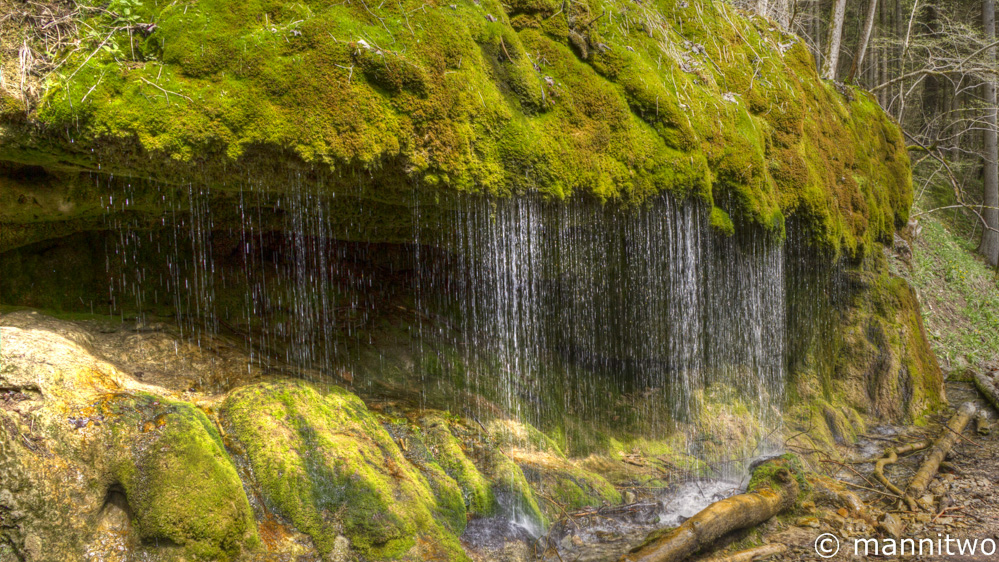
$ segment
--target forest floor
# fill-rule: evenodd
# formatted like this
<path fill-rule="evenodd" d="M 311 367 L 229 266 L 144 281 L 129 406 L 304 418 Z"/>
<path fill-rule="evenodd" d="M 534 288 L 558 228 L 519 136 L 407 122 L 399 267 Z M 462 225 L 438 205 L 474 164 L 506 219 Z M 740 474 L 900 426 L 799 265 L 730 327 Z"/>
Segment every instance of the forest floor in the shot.
<path fill-rule="evenodd" d="M 850 448 L 843 450 L 843 462 L 828 462 L 827 478 L 814 483 L 813 502 L 806 503 L 806 512 L 782 520 L 778 518 L 764 525 L 761 536 L 753 542 L 771 542 L 788 545 L 788 552 L 770 559 L 785 562 L 804 560 L 863 560 L 982 561 L 999 559 L 999 551 L 989 555 L 992 544 L 999 544 L 999 429 L 994 423 L 990 435 L 977 435 L 975 423 L 970 424 L 954 447 L 949 457 L 954 469 L 940 472 L 930 486 L 927 494 L 919 499 L 920 511 L 912 512 L 883 493 L 884 488 L 873 480 L 873 463 L 861 462 L 880 456 L 885 449 L 906 442 L 939 437 L 949 416 L 941 414 L 925 427 L 876 427 Z M 863 540 L 876 539 L 881 550 L 890 538 L 915 540 L 930 539 L 934 542 L 932 555 L 927 544 L 922 556 L 906 551 L 904 555 L 893 555 L 880 551 L 875 556 L 873 543 L 865 546 Z M 915 453 L 886 468 L 886 477 L 903 488 L 920 465 L 922 454 Z M 951 381 L 948 385 L 948 395 L 952 405 L 974 400 L 979 408 L 989 408 L 971 384 Z M 974 555 L 960 555 L 957 543 L 950 543 L 950 556 L 943 541 L 948 537 L 957 540 L 992 540 L 985 552 L 979 547 Z M 816 540 L 828 532 L 839 541 L 839 551 L 831 557 L 821 557 L 816 550 Z M 852 491 L 864 502 L 865 510 L 860 512 L 848 509 L 841 496 L 844 490 Z M 890 531 L 882 514 L 889 514 L 896 524 Z"/>
<path fill-rule="evenodd" d="M 929 214 L 920 217 L 912 250 L 911 268 L 897 261 L 894 273 L 907 279 L 916 289 L 921 303 L 927 336 L 944 372 L 962 379 L 968 369 L 994 369 L 999 366 L 999 276 L 975 252 L 978 236 L 972 232 L 970 236 L 960 233 L 962 229 L 942 215 Z"/>

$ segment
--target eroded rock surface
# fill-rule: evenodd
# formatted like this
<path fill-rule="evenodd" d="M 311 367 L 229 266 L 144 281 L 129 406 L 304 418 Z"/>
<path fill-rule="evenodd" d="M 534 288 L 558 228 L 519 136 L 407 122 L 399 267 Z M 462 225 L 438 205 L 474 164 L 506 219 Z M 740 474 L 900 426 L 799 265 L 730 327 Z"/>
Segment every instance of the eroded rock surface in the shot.
<path fill-rule="evenodd" d="M 571 459 L 536 429 L 507 420 L 492 420 L 474 429 L 444 411 L 418 410 L 402 416 L 374 411 L 347 389 L 264 373 L 220 337 L 200 347 L 182 342 L 169 328 L 99 319 L 70 322 L 26 310 L 0 315 L 0 560 L 218 560 L 353 559 L 464 560 L 480 546 L 458 542 L 469 519 L 514 521 L 521 536 L 539 532 L 565 509 L 621 503 L 622 497 L 606 478 Z"/>

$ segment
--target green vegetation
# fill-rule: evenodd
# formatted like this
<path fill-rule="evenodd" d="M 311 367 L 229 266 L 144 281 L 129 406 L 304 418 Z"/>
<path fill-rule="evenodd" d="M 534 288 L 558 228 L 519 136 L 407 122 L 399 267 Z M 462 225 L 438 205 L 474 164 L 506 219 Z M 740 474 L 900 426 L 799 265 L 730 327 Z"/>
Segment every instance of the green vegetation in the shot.
<path fill-rule="evenodd" d="M 463 451 L 460 441 L 450 431 L 450 423 L 441 416 L 430 415 L 421 419 L 422 434 L 436 461 L 443 469 L 460 487 L 468 513 L 475 516 L 489 516 L 495 509 L 495 499 L 489 483 Z"/>
<path fill-rule="evenodd" d="M 748 19 L 723 3 L 660 1 L 650 5 L 614 0 L 591 0 L 562 6 L 556 2 L 462 2 L 436 6 L 412 0 L 373 7 L 363 4 L 286 3 L 273 0 L 174 2 L 114 1 L 108 10 L 87 10 L 81 45 L 43 85 L 45 94 L 26 120 L 23 112 L 7 111 L 0 121 L 0 159 L 44 166 L 48 171 L 94 169 L 166 180 L 201 181 L 231 188 L 248 177 L 276 189 L 286 189 L 287 167 L 332 170 L 330 190 L 398 204 L 410 201 L 414 183 L 431 193 L 452 190 L 502 195 L 533 190 L 557 199 L 577 194 L 634 205 L 662 191 L 713 203 L 712 224 L 726 234 L 743 223 L 755 223 L 782 237 L 787 217 L 797 216 L 817 244 L 857 256 L 905 223 L 911 198 L 908 160 L 899 131 L 871 97 L 850 89 L 843 94 L 818 79 L 805 44 L 758 18 Z"/>
<path fill-rule="evenodd" d="M 453 482 L 437 497 L 431 483 L 403 456 L 395 442 L 357 396 L 333 386 L 325 396 L 308 384 L 292 381 L 267 383 L 245 387 L 228 396 L 220 414 L 244 450 L 269 507 L 310 536 L 321 554 L 331 553 L 340 534 L 350 539 L 352 547 L 370 559 L 426 559 L 440 556 L 459 561 L 465 557 L 456 537 L 465 529 L 464 503 Z"/>
<path fill-rule="evenodd" d="M 120 395 L 107 398 L 98 407 L 112 423 L 108 425 L 113 451 L 119 451 L 114 470 L 132 509 L 138 534 L 144 541 L 173 543 L 182 546 L 193 558 L 201 560 L 227 560 L 237 555 L 245 548 L 254 548 L 259 542 L 252 513 L 240 479 L 223 446 L 218 432 L 202 411 L 186 403 L 171 401 L 151 395 L 128 396 Z"/>
<path fill-rule="evenodd" d="M 909 276 L 919 295 L 931 347 L 947 371 L 960 372 L 966 367 L 981 367 L 999 362 L 999 286 L 996 274 L 976 253 L 978 237 L 955 234 L 955 228 L 938 215 L 930 214 L 918 218 L 922 229 L 913 249 L 913 267 Z"/>
<path fill-rule="evenodd" d="M 797 480 L 799 487 L 799 499 L 810 490 L 811 486 L 805 478 L 806 472 L 800 458 L 792 453 L 785 453 L 779 457 L 769 460 L 753 470 L 747 490 L 752 491 L 758 490 L 764 487 L 773 487 L 775 478 L 779 472 L 788 471 Z"/>

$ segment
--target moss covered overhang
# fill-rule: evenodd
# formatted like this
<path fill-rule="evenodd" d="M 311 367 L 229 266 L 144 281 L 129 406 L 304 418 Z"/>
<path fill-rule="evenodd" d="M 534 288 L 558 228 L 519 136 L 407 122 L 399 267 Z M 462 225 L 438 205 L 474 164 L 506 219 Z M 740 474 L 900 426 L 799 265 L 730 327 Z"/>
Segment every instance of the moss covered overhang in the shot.
<path fill-rule="evenodd" d="M 409 0 L 390 2 L 149 0 L 130 8 L 129 16 L 106 10 L 85 11 L 91 33 L 48 80 L 45 96 L 28 111 L 11 95 L 0 93 L 0 160 L 41 167 L 51 174 L 97 171 L 175 182 L 203 182 L 232 188 L 248 181 L 280 189 L 293 167 L 337 179 L 325 185 L 389 204 L 408 205 L 414 189 L 426 194 L 473 192 L 501 195 L 536 191 L 553 198 L 584 195 L 629 206 L 665 191 L 713 205 L 712 223 L 725 232 L 734 224 L 755 223 L 782 235 L 790 217 L 824 247 L 856 256 L 872 243 L 888 240 L 906 220 L 912 197 L 909 162 L 899 129 L 867 94 L 820 81 L 805 45 L 761 17 L 748 18 L 721 2 L 597 0 L 454 0 L 455 4 Z M 6 226 L 32 221 L 7 210 Z M 63 212 L 62 221 L 81 219 Z"/>

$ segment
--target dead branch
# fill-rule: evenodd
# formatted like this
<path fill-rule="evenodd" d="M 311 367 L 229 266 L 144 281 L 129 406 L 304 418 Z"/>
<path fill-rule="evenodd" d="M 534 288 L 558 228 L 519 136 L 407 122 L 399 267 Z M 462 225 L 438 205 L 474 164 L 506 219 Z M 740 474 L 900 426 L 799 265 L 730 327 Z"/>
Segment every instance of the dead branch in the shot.
<path fill-rule="evenodd" d="M 919 442 L 906 445 L 897 449 L 893 448 L 887 449 L 883 457 L 877 461 L 875 465 L 874 474 L 878 481 L 889 490 L 901 498 L 905 500 L 910 510 L 916 511 L 916 504 L 914 499 L 906 495 L 885 476 L 884 470 L 885 466 L 893 464 L 897 462 L 899 453 L 906 453 L 924 449 L 930 446 L 929 442 Z"/>
<path fill-rule="evenodd" d="M 999 390 L 988 376 L 983 373 L 976 373 L 974 377 L 974 384 L 979 391 L 988 401 L 994 408 L 999 409 Z"/>

